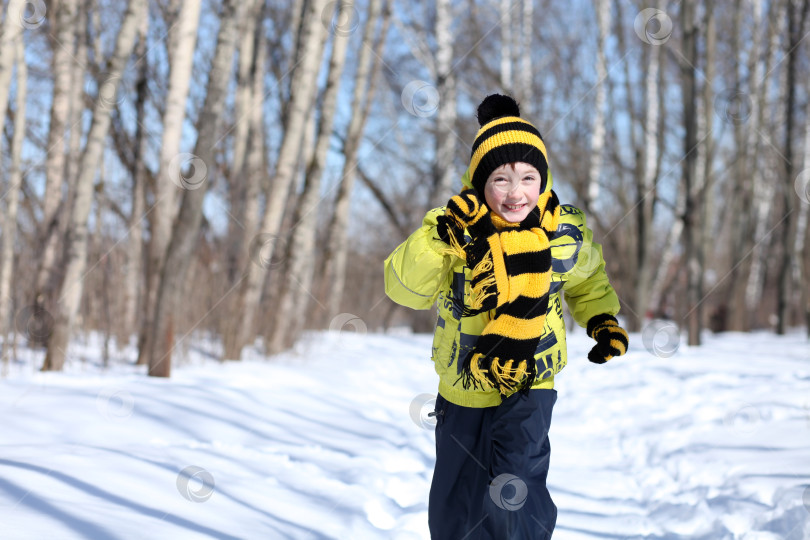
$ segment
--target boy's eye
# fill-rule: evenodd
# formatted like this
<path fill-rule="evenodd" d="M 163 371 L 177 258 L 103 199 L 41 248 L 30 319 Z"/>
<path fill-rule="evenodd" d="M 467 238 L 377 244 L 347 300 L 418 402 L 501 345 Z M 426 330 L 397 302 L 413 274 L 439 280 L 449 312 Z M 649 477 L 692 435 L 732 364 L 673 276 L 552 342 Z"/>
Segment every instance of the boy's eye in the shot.
<path fill-rule="evenodd" d="M 502 184 L 506 182 L 506 179 L 502 177 L 498 177 L 493 179 L 493 183 L 500 184 Z"/>
<path fill-rule="evenodd" d="M 535 177 L 531 176 L 527 176 L 523 178 L 523 181 L 526 183 L 530 183 L 534 181 L 535 179 Z"/>

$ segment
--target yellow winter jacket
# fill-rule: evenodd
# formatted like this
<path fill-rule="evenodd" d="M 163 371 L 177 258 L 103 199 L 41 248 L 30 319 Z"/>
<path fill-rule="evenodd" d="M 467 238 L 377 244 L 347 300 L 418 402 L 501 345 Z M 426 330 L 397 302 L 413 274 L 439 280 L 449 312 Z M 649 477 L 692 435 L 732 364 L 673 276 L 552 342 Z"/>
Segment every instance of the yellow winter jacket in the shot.
<path fill-rule="evenodd" d="M 439 239 L 436 231 L 437 217 L 444 213 L 444 206 L 429 211 L 424 218 L 422 225 L 385 260 L 385 286 L 387 295 L 398 304 L 415 309 L 428 309 L 438 302 L 438 314 L 432 349 L 432 358 L 439 377 L 439 393 L 447 400 L 457 405 L 480 408 L 501 404 L 501 396 L 497 390 L 465 389 L 461 385 L 460 372 L 465 354 L 471 354 L 477 339 L 494 312 L 489 312 L 461 318 L 462 306 L 468 301 L 470 273 L 463 260 L 444 254 L 448 246 Z M 601 246 L 592 240 L 592 231 L 586 226 L 584 212 L 570 205 L 561 205 L 560 221 L 555 235 L 551 242 L 552 278 L 544 331 L 535 354 L 539 374 L 532 388 L 553 388 L 554 377 L 567 363 L 565 332 L 560 295 L 562 291 L 574 320 L 584 328 L 591 317 L 604 313 L 616 315 L 620 308 L 618 298 L 607 277 Z"/>

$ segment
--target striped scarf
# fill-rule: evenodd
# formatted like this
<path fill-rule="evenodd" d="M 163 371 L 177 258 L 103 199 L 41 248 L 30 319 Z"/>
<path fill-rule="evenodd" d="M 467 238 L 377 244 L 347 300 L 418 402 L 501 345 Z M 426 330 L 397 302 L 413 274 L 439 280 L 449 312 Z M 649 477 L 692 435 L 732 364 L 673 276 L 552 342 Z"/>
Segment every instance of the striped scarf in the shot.
<path fill-rule="evenodd" d="M 559 215 L 559 202 L 555 193 L 550 190 L 541 194 L 537 205 L 521 223 L 509 223 L 490 211 L 467 228 L 473 239 L 462 247 L 454 242 L 453 251 L 464 258 L 471 271 L 469 301 L 464 311 L 464 317 L 495 309 L 494 315 L 482 331 L 471 354 L 467 355 L 462 364 L 461 378 L 464 388 L 488 389 L 495 388 L 505 396 L 522 389 L 528 390 L 533 384 L 537 371 L 534 355 L 544 328 L 548 304 L 551 273 L 550 241 L 557 226 Z"/>

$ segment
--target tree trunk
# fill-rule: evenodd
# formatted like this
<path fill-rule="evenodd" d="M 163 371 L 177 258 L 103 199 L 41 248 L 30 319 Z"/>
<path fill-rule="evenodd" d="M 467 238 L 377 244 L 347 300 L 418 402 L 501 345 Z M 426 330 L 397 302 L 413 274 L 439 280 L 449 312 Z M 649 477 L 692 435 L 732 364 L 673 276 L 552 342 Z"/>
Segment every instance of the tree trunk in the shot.
<path fill-rule="evenodd" d="M 148 248 L 148 258 L 145 294 L 142 303 L 142 323 L 139 336 L 139 364 L 147 364 L 149 352 L 152 348 L 150 329 L 152 328 L 160 277 L 172 231 L 172 225 L 177 212 L 177 180 L 171 176 L 180 174 L 179 168 L 182 160 L 180 154 L 181 136 L 190 84 L 200 16 L 201 0 L 184 0 L 180 5 L 176 25 L 169 30 L 169 54 L 170 68 L 166 102 L 162 120 L 163 132 L 161 143 L 159 172 L 156 181 L 153 207 L 149 214 L 151 221 L 151 232 Z"/>
<path fill-rule="evenodd" d="M 0 28 L 0 116 L 5 119 L 8 104 L 12 72 L 14 68 L 16 51 L 16 42 L 23 29 L 21 21 L 24 14 L 23 9 L 26 3 L 21 0 L 9 0 L 6 11 L 6 15 Z M 0 150 L 2 150 L 3 137 L 0 137 Z M 1 121 L 0 128 L 5 123 Z"/>
<path fill-rule="evenodd" d="M 315 247 L 318 221 L 318 209 L 321 202 L 321 185 L 331 139 L 340 83 L 345 63 L 349 32 L 338 27 L 335 31 L 327 81 L 323 96 L 317 139 L 313 157 L 307 168 L 304 190 L 296 207 L 296 218 L 293 225 L 294 229 L 290 245 L 295 247 L 291 252 L 288 271 L 284 278 L 286 285 L 282 287 L 278 303 L 280 316 L 275 319 L 269 347 L 270 352 L 278 352 L 292 345 L 302 331 L 312 292 L 314 265 L 317 255 Z M 349 0 L 340 0 L 335 15 L 337 21 L 350 20 L 349 14 L 353 6 Z"/>
<path fill-rule="evenodd" d="M 351 119 L 347 130 L 343 152 L 345 158 L 333 214 L 328 229 L 326 261 L 322 282 L 326 292 L 328 317 L 333 318 L 341 312 L 340 307 L 345 284 L 347 255 L 349 250 L 348 227 L 351 194 L 356 177 L 357 155 L 369 110 L 374 98 L 377 77 L 390 19 L 390 12 L 387 3 L 383 11 L 382 29 L 375 43 L 374 37 L 376 24 L 380 14 L 382 0 L 369 0 L 367 17 L 363 37 L 364 45 L 361 50 L 355 77 L 351 109 Z"/>
<path fill-rule="evenodd" d="M 323 54 L 325 29 L 321 20 L 321 15 L 325 6 L 325 0 L 312 0 L 302 21 L 304 27 L 300 53 L 293 77 L 292 88 L 296 89 L 291 95 L 287 121 L 274 176 L 271 184 L 272 194 L 267 196 L 267 207 L 259 230 L 263 232 L 254 239 L 254 253 L 261 253 L 260 257 L 254 257 L 252 264 L 248 264 L 240 285 L 244 290 L 238 293 L 244 297 L 244 310 L 236 338 L 238 351 L 250 339 L 261 296 L 262 288 L 270 261 L 273 256 L 280 234 L 285 207 L 296 172 L 296 166 L 301 151 L 307 117 L 313 105 L 317 88 L 317 79 Z"/>
<path fill-rule="evenodd" d="M 683 58 L 681 66 L 683 100 L 684 138 L 683 181 L 687 196 L 685 209 L 682 216 L 684 241 L 684 258 L 686 262 L 687 279 L 686 302 L 688 310 L 686 317 L 688 332 L 688 343 L 693 346 L 700 345 L 700 336 L 702 316 L 702 262 L 700 258 L 699 236 L 700 218 L 699 198 L 696 196 L 695 187 L 697 172 L 697 85 L 696 77 L 697 56 L 697 38 L 698 30 L 695 19 L 695 0 L 685 0 L 681 5 L 681 16 L 683 31 Z"/>
<path fill-rule="evenodd" d="M 747 278 L 741 280 L 743 284 L 746 317 L 743 328 L 748 329 L 762 321 L 758 319 L 759 309 L 765 283 L 765 270 L 768 254 L 767 246 L 763 245 L 768 229 L 772 232 L 769 221 L 776 193 L 774 187 L 779 183 L 779 177 L 771 166 L 762 162 L 763 135 L 759 127 L 765 123 L 764 113 L 768 100 L 768 85 L 763 79 L 765 71 L 769 73 L 776 60 L 776 56 L 779 51 L 779 41 L 787 26 L 782 3 L 777 3 L 771 16 L 776 17 L 776 24 L 770 27 L 769 46 L 764 68 L 761 62 L 757 62 L 753 72 L 757 82 L 751 84 L 752 92 L 757 91 L 752 107 L 754 112 L 747 134 L 747 145 L 752 151 L 747 162 L 752 181 L 750 185 L 751 199 L 748 220 L 752 222 L 751 230 L 746 239 L 749 245 L 745 254 L 750 254 Z M 785 101 L 787 73 L 782 69 L 777 76 L 775 103 L 780 104 Z M 784 111 L 777 107 L 772 125 L 781 125 L 785 124 Z M 769 146 L 776 147 L 776 142 L 767 141 Z M 761 6 L 755 5 L 757 11 Z M 757 84 L 759 89 L 753 90 Z"/>
<path fill-rule="evenodd" d="M 592 203 L 599 197 L 599 184 L 602 165 L 606 126 L 605 127 L 606 110 L 605 112 L 607 98 L 606 93 L 607 63 L 605 49 L 610 27 L 610 3 L 604 0 L 595 0 L 598 25 L 598 31 L 596 69 L 597 83 L 596 81 L 595 113 L 592 130 L 590 154 L 589 181 L 585 199 L 583 203 L 586 212 L 593 213 Z"/>
<path fill-rule="evenodd" d="M 0 337 L 2 344 L 0 355 L 6 364 L 9 356 L 8 337 L 11 331 L 12 310 L 13 300 L 10 296 L 14 257 L 14 246 L 17 233 L 17 218 L 20 188 L 23 178 L 21 167 L 22 147 L 25 135 L 26 125 L 25 117 L 27 93 L 27 66 L 25 61 L 22 35 L 18 33 L 15 45 L 17 74 L 16 103 L 14 115 L 13 134 L 10 151 L 10 167 L 7 186 L 3 198 L 6 204 L 2 217 L 2 242 L 0 246 Z"/>
<path fill-rule="evenodd" d="M 71 86 L 75 71 L 72 45 L 76 37 L 76 21 L 77 9 L 76 0 L 63 0 L 56 5 L 55 30 L 49 34 L 52 53 L 53 92 L 52 96 L 45 168 L 45 188 L 43 194 L 43 216 L 40 224 L 39 239 L 42 250 L 36 274 L 34 302 L 38 309 L 52 309 L 54 266 L 57 262 L 59 241 L 59 207 L 62 200 L 62 187 L 65 180 L 67 148 L 67 125 L 71 104 Z M 80 88 L 84 85 L 76 83 Z"/>
<path fill-rule="evenodd" d="M 79 309 L 83 292 L 88 242 L 87 220 L 92 203 L 94 180 L 97 174 L 110 122 L 110 103 L 106 96 L 115 96 L 122 74 L 131 54 L 141 17 L 146 15 L 145 6 L 133 0 L 128 6 L 119 30 L 113 55 L 109 62 L 109 69 L 106 81 L 99 81 L 99 86 L 105 93 L 100 92 L 94 106 L 91 125 L 81 162 L 74 203 L 72 208 L 65 242 L 67 257 L 64 280 L 62 285 L 53 332 L 49 340 L 43 370 L 61 370 L 63 365 L 74 321 Z"/>
<path fill-rule="evenodd" d="M 810 0 L 797 1 L 789 0 L 787 7 L 788 40 L 786 53 L 788 57 L 786 86 L 787 94 L 785 104 L 785 135 L 783 147 L 784 160 L 782 197 L 784 221 L 781 225 L 779 240 L 781 255 L 778 268 L 777 289 L 777 319 L 776 334 L 785 335 L 788 324 L 791 281 L 792 237 L 795 233 L 796 221 L 792 215 L 795 211 L 794 181 L 796 169 L 793 159 L 792 145 L 794 136 L 797 71 L 799 60 L 799 43 L 803 39 L 804 25 L 810 5 Z"/>
<path fill-rule="evenodd" d="M 511 35 L 512 27 L 512 4 L 511 0 L 500 0 L 499 5 L 499 12 L 500 40 L 500 85 L 504 93 L 509 94 L 513 93 Z"/>
<path fill-rule="evenodd" d="M 751 324 L 749 276 L 754 269 L 749 255 L 753 249 L 756 223 L 752 218 L 757 211 L 755 207 L 755 192 L 764 180 L 760 162 L 762 158 L 760 125 L 763 125 L 768 84 L 764 79 L 766 73 L 770 73 L 778 48 L 780 17 L 780 2 L 771 2 L 765 41 L 766 50 L 762 53 L 762 5 L 761 0 L 754 0 L 753 39 L 750 51 L 748 68 L 749 78 L 748 94 L 751 100 L 751 112 L 750 123 L 743 118 L 730 118 L 735 127 L 735 144 L 737 156 L 733 170 L 735 181 L 731 183 L 732 225 L 731 268 L 728 279 L 730 285 L 729 302 L 729 329 L 735 331 L 747 331 Z M 735 28 L 732 49 L 742 51 L 741 38 L 742 26 L 740 20 L 744 12 L 739 5 L 735 5 Z M 742 74 L 737 69 L 735 92 L 742 88 Z M 745 99 L 747 95 L 740 93 L 737 97 Z"/>
<path fill-rule="evenodd" d="M 239 63 L 237 71 L 237 86 L 234 106 L 233 151 L 228 186 L 232 219 L 228 221 L 227 281 L 230 288 L 239 279 L 247 259 L 247 234 L 254 234 L 254 229 L 248 230 L 246 223 L 250 186 L 253 185 L 252 194 L 254 200 L 259 195 L 255 187 L 259 180 L 254 174 L 261 171 L 247 171 L 247 157 L 251 143 L 251 138 L 261 134 L 253 131 L 256 126 L 255 117 L 263 118 L 263 86 L 255 84 L 257 79 L 262 80 L 264 71 L 257 59 L 261 53 L 263 30 L 261 13 L 264 3 L 253 0 L 248 6 L 239 46 Z M 243 299 L 238 293 L 229 296 L 226 301 L 226 316 L 222 319 L 221 332 L 223 340 L 223 359 L 239 359 L 240 351 L 235 339 L 238 333 L 238 326 L 242 324 L 241 317 Z M 258 129 L 262 129 L 260 119 Z"/>
<path fill-rule="evenodd" d="M 806 121 L 805 126 L 803 160 L 803 171 L 800 178 L 797 182 L 800 208 L 797 223 L 794 249 L 795 257 L 795 280 L 799 285 L 802 296 L 801 306 L 803 306 L 805 323 L 808 334 L 810 338 L 810 285 L 809 280 L 810 273 L 805 265 L 806 255 L 806 241 L 808 226 L 808 213 L 810 213 L 810 121 Z M 806 104 L 805 118 L 810 119 L 810 99 Z"/>
<path fill-rule="evenodd" d="M 135 167 L 133 176 L 131 213 L 128 222 L 127 255 L 124 286 L 123 318 L 121 331 L 117 334 L 117 346 L 122 349 L 129 343 L 131 335 L 139 328 L 138 313 L 139 291 L 141 287 L 143 243 L 143 222 L 146 202 L 146 168 L 143 156 L 145 141 L 143 122 L 138 122 L 136 128 L 133 155 Z M 136 118 L 143 118 L 148 90 L 148 63 L 145 57 L 147 48 L 148 17 L 143 17 L 138 39 L 138 44 L 136 48 L 136 57 L 140 59 L 138 79 L 136 83 Z"/>
<path fill-rule="evenodd" d="M 636 245 L 636 270 L 635 313 L 631 319 L 630 330 L 637 331 L 641 329 L 651 307 L 650 301 L 653 276 L 653 267 L 650 263 L 650 249 L 653 243 L 653 222 L 657 188 L 658 137 L 659 106 L 658 83 L 659 63 L 662 47 L 653 45 L 649 50 L 649 63 L 645 75 L 645 91 L 646 111 L 644 123 L 644 137 L 642 173 L 635 177 L 640 180 L 637 184 L 636 218 L 638 234 Z"/>
<path fill-rule="evenodd" d="M 436 61 L 436 84 L 439 97 L 436 131 L 436 151 L 434 167 L 434 186 L 429 203 L 431 208 L 445 204 L 454 193 L 453 184 L 457 177 L 454 165 L 456 138 L 455 131 L 456 115 L 456 82 L 452 71 L 453 63 L 452 5 L 450 0 L 437 0 L 435 30 L 437 44 Z"/>
<path fill-rule="evenodd" d="M 712 2 L 707 2 L 704 6 L 705 50 L 705 78 L 702 90 L 702 116 L 703 132 L 700 137 L 700 146 L 703 158 L 697 173 L 700 179 L 696 192 L 697 198 L 700 203 L 700 215 L 699 228 L 696 237 L 696 246 L 701 273 L 700 282 L 701 289 L 699 299 L 700 305 L 704 306 L 703 277 L 706 267 L 714 267 L 707 264 L 706 259 L 712 252 L 712 246 L 715 215 L 714 193 L 715 191 L 713 171 L 714 155 L 714 101 L 715 97 L 711 82 L 715 80 L 716 36 L 715 19 Z M 702 328 L 704 323 L 701 318 L 700 327 Z"/>
<path fill-rule="evenodd" d="M 535 70 L 532 69 L 532 61 L 535 56 L 535 50 L 532 44 L 533 32 L 535 28 L 533 21 L 533 11 L 534 0 L 523 0 L 522 5 L 521 38 L 522 44 L 520 58 L 519 90 L 518 95 L 524 115 L 529 118 L 533 118 L 533 114 L 534 110 L 533 101 L 534 96 L 532 90 L 533 82 L 532 77 Z"/>
<path fill-rule="evenodd" d="M 220 13 L 220 25 L 215 52 L 210 72 L 219 75 L 208 79 L 205 99 L 197 120 L 196 130 L 198 134 L 193 154 L 189 159 L 194 170 L 190 180 L 179 174 L 179 180 L 184 188 L 181 205 L 166 252 L 159 283 L 156 303 L 150 330 L 152 347 L 148 353 L 149 376 L 170 377 L 172 354 L 175 345 L 174 328 L 176 312 L 185 284 L 187 271 L 193 258 L 202 220 L 202 205 L 216 167 L 216 152 L 221 136 L 219 132 L 224 111 L 226 94 L 231 75 L 238 30 L 244 7 L 243 3 L 236 0 L 224 0 Z"/>

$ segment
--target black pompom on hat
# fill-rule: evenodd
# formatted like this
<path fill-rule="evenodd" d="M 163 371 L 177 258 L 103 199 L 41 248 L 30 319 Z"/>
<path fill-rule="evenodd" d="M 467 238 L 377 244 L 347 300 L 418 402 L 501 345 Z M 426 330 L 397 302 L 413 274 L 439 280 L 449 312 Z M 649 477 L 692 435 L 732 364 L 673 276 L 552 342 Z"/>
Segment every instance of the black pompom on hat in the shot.
<path fill-rule="evenodd" d="M 485 184 L 490 174 L 499 167 L 505 164 L 523 162 L 534 166 L 541 175 L 542 183 L 541 194 L 547 186 L 548 165 L 546 148 L 541 135 L 534 125 L 520 117 L 519 104 L 512 97 L 496 94 L 486 96 L 477 108 L 477 116 L 480 127 L 472 147 L 469 171 L 471 183 L 476 191 L 483 197 Z"/>

